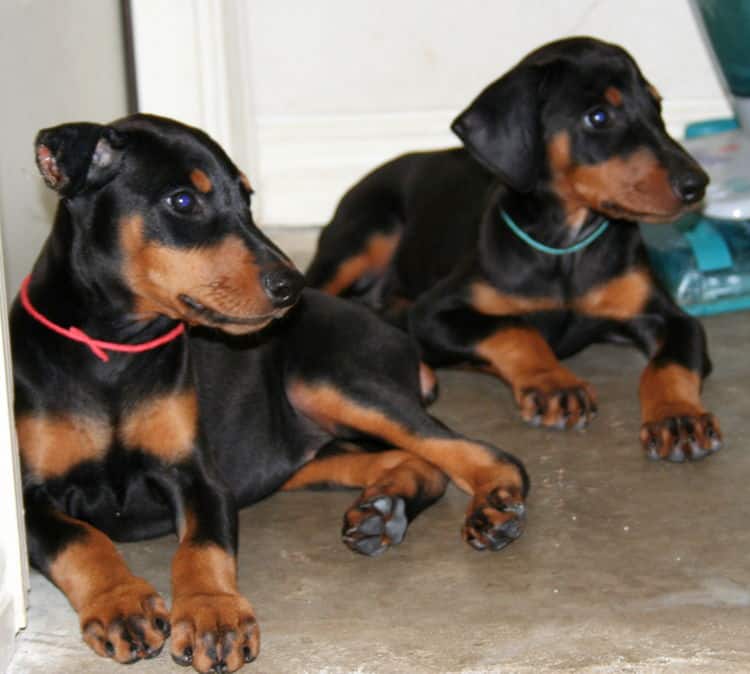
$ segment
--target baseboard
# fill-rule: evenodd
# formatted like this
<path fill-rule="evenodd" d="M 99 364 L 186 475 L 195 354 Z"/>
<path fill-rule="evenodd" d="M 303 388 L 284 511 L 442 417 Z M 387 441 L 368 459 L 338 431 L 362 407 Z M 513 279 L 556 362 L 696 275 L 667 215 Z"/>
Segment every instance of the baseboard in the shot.
<path fill-rule="evenodd" d="M 405 152 L 453 146 L 458 141 L 448 129 L 456 110 L 436 110 L 422 112 L 382 114 L 296 116 L 260 116 L 257 120 L 259 174 L 253 177 L 259 197 L 256 206 L 256 216 L 260 222 L 273 226 L 294 225 L 318 225 L 328 222 L 339 199 L 352 184 L 382 162 Z M 692 121 L 729 115 L 730 111 L 725 101 L 708 99 L 665 101 L 664 114 L 670 133 L 678 139 L 682 136 L 686 124 Z"/>

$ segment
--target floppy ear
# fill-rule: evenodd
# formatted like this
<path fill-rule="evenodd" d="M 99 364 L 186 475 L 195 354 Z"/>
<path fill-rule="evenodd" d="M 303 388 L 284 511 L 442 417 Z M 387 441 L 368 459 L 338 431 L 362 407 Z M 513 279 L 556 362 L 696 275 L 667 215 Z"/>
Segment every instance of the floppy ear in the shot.
<path fill-rule="evenodd" d="M 545 154 L 539 109 L 543 69 L 537 66 L 519 65 L 501 78 L 488 86 L 454 121 L 451 127 L 471 155 L 515 190 L 525 192 L 532 188 L 543 165 Z"/>
<path fill-rule="evenodd" d="M 47 185 L 65 197 L 72 197 L 86 187 L 98 187 L 109 181 L 115 174 L 121 160 L 124 140 L 121 134 L 111 127 L 89 123 L 70 123 L 42 130 L 38 133 L 35 141 L 36 161 L 39 170 Z"/>

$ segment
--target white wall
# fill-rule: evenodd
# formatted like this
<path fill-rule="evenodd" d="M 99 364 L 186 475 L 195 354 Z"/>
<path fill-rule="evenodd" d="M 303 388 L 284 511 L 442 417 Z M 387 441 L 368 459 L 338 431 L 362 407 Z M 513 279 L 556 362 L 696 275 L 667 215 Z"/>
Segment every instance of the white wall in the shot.
<path fill-rule="evenodd" d="M 14 295 L 23 277 L 28 271 L 49 231 L 55 200 L 54 194 L 42 184 L 34 163 L 33 139 L 40 128 L 70 121 L 108 122 L 126 113 L 126 94 L 119 0 L 0 0 L 0 88 L 3 104 L 0 109 L 0 220 L 3 224 L 7 290 L 10 295 Z"/>
<path fill-rule="evenodd" d="M 252 105 L 256 118 L 259 175 L 252 178 L 263 197 L 262 221 L 272 224 L 325 223 L 342 192 L 358 177 L 384 159 L 407 150 L 456 144 L 447 127 L 455 115 L 485 86 L 537 45 L 567 35 L 588 34 L 622 44 L 635 56 L 647 77 L 658 87 L 665 99 L 665 113 L 671 130 L 679 134 L 687 121 L 726 114 L 729 110 L 693 20 L 687 0 L 599 0 L 465 0 L 460 3 L 437 0 L 380 0 L 376 2 L 352 2 L 348 0 L 318 0 L 309 3 L 292 0 L 251 0 L 246 13 Z"/>
<path fill-rule="evenodd" d="M 346 187 L 378 163 L 402 151 L 451 145 L 456 142 L 448 130 L 450 121 L 484 86 L 504 72 L 530 50 L 547 41 L 574 34 L 589 34 L 623 44 L 639 61 L 645 74 L 663 93 L 668 127 L 679 135 L 687 121 L 728 114 L 729 109 L 694 22 L 687 0 L 463 0 L 380 0 L 373 2 L 342 0 L 133 0 L 137 15 L 142 15 L 139 69 L 142 109 L 178 117 L 185 116 L 215 135 L 249 174 L 258 191 L 256 214 L 266 225 L 325 223 Z M 161 28 L 166 25 L 178 26 L 169 36 Z M 237 138 L 236 129 L 244 129 L 245 139 Z M 183 87 L 173 92 L 175 81 Z"/>

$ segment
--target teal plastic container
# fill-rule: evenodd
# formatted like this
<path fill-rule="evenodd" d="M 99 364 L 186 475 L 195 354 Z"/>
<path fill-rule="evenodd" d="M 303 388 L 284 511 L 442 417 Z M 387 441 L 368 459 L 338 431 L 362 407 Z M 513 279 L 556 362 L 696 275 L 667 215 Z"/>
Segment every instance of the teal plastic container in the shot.
<path fill-rule="evenodd" d="M 699 316 L 750 309 L 750 221 L 720 221 L 696 215 L 686 217 L 672 224 L 641 224 L 641 231 L 646 245 L 653 270 L 678 304 L 689 313 Z"/>
<path fill-rule="evenodd" d="M 750 24 L 750 2 L 746 0 L 694 0 L 694 4 L 701 19 L 717 60 L 732 94 L 737 97 L 750 97 L 750 42 L 748 31 Z"/>

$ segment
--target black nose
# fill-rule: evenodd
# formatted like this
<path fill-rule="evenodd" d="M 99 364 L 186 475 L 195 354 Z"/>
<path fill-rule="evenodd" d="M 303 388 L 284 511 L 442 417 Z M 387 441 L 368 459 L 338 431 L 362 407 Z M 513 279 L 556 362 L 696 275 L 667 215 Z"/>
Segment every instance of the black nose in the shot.
<path fill-rule="evenodd" d="M 707 175 L 701 169 L 688 169 L 672 176 L 672 186 L 675 193 L 684 204 L 692 204 L 701 200 L 705 194 L 705 190 L 709 180 Z"/>
<path fill-rule="evenodd" d="M 298 299 L 304 285 L 304 278 L 302 274 L 294 269 L 284 268 L 271 271 L 264 274 L 262 280 L 265 292 L 271 301 L 274 307 L 279 308 L 293 305 Z"/>

